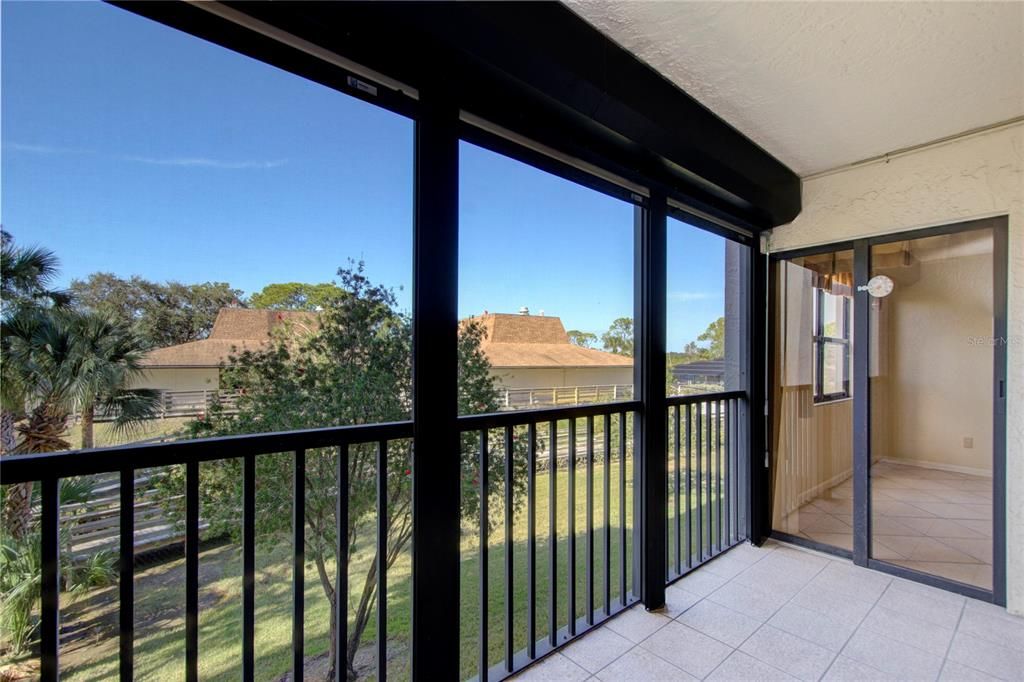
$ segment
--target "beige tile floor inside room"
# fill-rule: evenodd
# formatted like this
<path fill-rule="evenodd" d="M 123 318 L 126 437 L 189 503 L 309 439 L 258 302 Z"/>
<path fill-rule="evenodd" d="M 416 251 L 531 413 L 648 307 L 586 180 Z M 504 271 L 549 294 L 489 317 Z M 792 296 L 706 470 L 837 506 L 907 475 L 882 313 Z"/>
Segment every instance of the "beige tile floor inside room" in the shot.
<path fill-rule="evenodd" d="M 992 478 L 886 462 L 877 462 L 871 470 L 873 544 L 871 552 L 873 558 L 987 589 L 992 588 Z M 786 522 L 791 533 L 825 544 L 851 550 L 853 545 L 852 512 L 852 481 L 847 480 L 800 507 Z"/>
<path fill-rule="evenodd" d="M 1021 680 L 1024 676 L 1024 619 L 1010 615 L 1001 607 L 852 565 L 849 561 L 771 541 L 761 548 L 740 544 L 668 587 L 665 610 L 649 613 L 638 604 L 520 674 L 521 680 L 594 680 L 635 682 L 702 679 L 713 680 Z"/>

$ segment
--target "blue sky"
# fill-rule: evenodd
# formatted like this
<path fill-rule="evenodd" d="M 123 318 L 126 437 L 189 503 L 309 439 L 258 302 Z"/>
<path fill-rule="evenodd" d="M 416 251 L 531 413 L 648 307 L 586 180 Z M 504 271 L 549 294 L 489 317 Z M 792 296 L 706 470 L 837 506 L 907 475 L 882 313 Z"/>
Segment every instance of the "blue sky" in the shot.
<path fill-rule="evenodd" d="M 2 166 L 0 218 L 19 243 L 44 245 L 60 255 L 64 283 L 100 270 L 158 280 L 225 281 L 250 293 L 273 281 L 328 281 L 349 258 L 364 259 L 370 278 L 397 288 L 403 308 L 411 302 L 413 123 L 407 119 L 110 6 L 97 3 L 6 3 L 2 3 Z M 460 314 L 514 311 L 521 306 L 561 317 L 567 327 L 600 333 L 617 317 L 632 315 L 632 206 L 464 142 L 460 155 Z M 673 220 L 669 234 L 669 349 L 678 350 L 723 312 L 724 240 Z"/>

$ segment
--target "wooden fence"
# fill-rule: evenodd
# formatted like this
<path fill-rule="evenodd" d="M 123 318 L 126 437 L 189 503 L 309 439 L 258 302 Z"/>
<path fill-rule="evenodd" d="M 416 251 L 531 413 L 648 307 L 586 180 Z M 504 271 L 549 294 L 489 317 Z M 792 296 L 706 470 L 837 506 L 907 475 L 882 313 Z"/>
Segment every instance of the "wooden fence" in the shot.
<path fill-rule="evenodd" d="M 105 474 L 94 477 L 95 486 L 89 499 L 81 503 L 72 503 L 61 505 L 60 526 L 67 531 L 69 548 L 72 557 L 86 557 L 105 550 L 117 552 L 119 539 L 120 481 L 118 474 Z M 162 471 L 138 471 L 134 481 L 134 504 L 135 516 L 134 545 L 136 554 L 152 550 L 181 541 L 183 537 L 182 530 L 167 517 L 161 505 L 175 498 L 161 495 L 157 485 L 158 479 L 167 474 Z M 209 525 L 200 520 L 200 528 L 205 529 Z"/>
<path fill-rule="evenodd" d="M 567 387 L 533 388 L 499 388 L 499 400 L 502 409 L 507 410 L 563 406 L 629 400 L 633 399 L 633 384 L 622 385 L 602 385 Z"/>

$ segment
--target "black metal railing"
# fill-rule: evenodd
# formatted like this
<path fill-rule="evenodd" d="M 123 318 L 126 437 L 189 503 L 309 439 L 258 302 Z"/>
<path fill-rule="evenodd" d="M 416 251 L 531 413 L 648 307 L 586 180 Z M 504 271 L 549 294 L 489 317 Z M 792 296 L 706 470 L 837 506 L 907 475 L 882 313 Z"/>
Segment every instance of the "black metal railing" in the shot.
<path fill-rule="evenodd" d="M 670 582 L 745 539 L 746 496 L 743 492 L 747 464 L 742 445 L 746 430 L 740 427 L 745 418 L 746 394 L 743 390 L 719 393 L 668 397 L 668 517 L 666 545 L 666 579 Z"/>
<path fill-rule="evenodd" d="M 199 463 L 240 457 L 242 463 L 242 679 L 251 681 L 255 676 L 255 639 L 256 457 L 292 452 L 293 499 L 292 542 L 292 630 L 293 680 L 302 680 L 304 660 L 304 623 L 306 452 L 314 449 L 337 448 L 336 490 L 349 490 L 349 448 L 366 445 L 375 446 L 377 562 L 387 555 L 387 443 L 412 438 L 413 423 L 401 422 L 226 437 L 4 458 L 2 469 L 3 485 L 40 481 L 40 535 L 42 560 L 40 630 L 40 677 L 44 680 L 58 680 L 60 585 L 59 482 L 65 478 L 115 472 L 120 473 L 119 584 L 119 672 L 121 681 L 134 678 L 134 479 L 136 470 L 173 465 L 185 466 L 185 678 L 190 681 L 199 680 L 199 524 L 200 496 Z M 336 597 L 338 605 L 348 603 L 347 532 L 339 531 L 348 527 L 348 499 L 338 494 L 336 514 Z M 387 566 L 377 566 L 377 679 L 386 680 Z M 348 615 L 345 608 L 336 609 L 339 661 L 346 661 Z M 343 665 L 338 666 L 342 680 L 345 674 Z"/>
<path fill-rule="evenodd" d="M 639 402 L 625 402 L 461 417 L 459 421 L 463 434 L 472 434 L 478 458 L 479 504 L 477 553 L 479 594 L 476 603 L 480 615 L 476 663 L 477 679 L 501 680 L 576 638 L 637 601 L 633 581 L 639 578 L 633 566 L 637 515 L 631 507 L 638 498 L 632 469 L 634 425 Z M 496 653 L 491 650 L 489 555 L 496 548 L 503 554 L 503 643 Z M 503 494 L 502 525 L 504 537 L 498 549 L 492 544 L 489 502 L 494 484 L 499 483 Z M 517 575 L 517 551 L 513 525 L 516 519 L 526 524 L 524 548 L 525 575 Z M 514 476 L 525 468 L 526 485 L 517 506 Z M 498 469 L 491 459 L 500 452 L 503 481 L 491 482 L 489 473 Z M 595 512 L 596 474 L 601 480 L 600 519 Z M 538 524 L 547 523 L 543 552 L 539 553 Z M 538 500 L 547 502 L 547 519 L 538 518 Z M 526 584 L 526 600 L 516 599 L 516 585 Z M 583 500 L 578 500 L 578 474 L 583 473 Z M 546 616 L 546 633 L 539 633 L 538 622 Z M 546 476 L 546 490 L 538 487 L 538 478 Z M 546 592 L 546 604 L 538 605 L 540 592 Z M 582 511 L 583 528 L 577 528 L 577 515 Z M 526 444 L 518 454 L 515 444 L 524 440 Z M 525 507 L 525 519 L 515 511 Z M 612 494 L 613 476 L 618 491 Z M 614 509 L 617 523 L 611 522 Z"/>
<path fill-rule="evenodd" d="M 475 470 L 475 547 L 463 540 L 463 555 L 476 553 L 478 590 L 474 600 L 480 616 L 474 660 L 462 665 L 463 675 L 496 681 L 515 673 L 639 601 L 640 492 L 635 456 L 641 402 L 622 402 L 459 417 L 464 451 L 464 469 Z M 4 458 L 2 484 L 40 481 L 42 564 L 40 660 L 42 680 L 57 680 L 59 647 L 59 480 L 114 472 L 120 475 L 119 565 L 120 679 L 133 678 L 134 616 L 134 483 L 137 470 L 184 465 L 185 599 L 185 673 L 188 680 L 199 679 L 199 620 L 200 462 L 241 459 L 242 639 L 242 678 L 255 678 L 255 625 L 256 461 L 261 456 L 291 452 L 292 492 L 293 679 L 302 679 L 304 657 L 305 487 L 307 452 L 337 449 L 336 490 L 349 490 L 349 455 L 355 446 L 375 448 L 377 562 L 388 553 L 388 444 L 413 438 L 412 421 L 161 443 Z M 746 393 L 737 391 L 668 398 L 666 583 L 672 581 L 745 538 L 746 509 L 744 448 Z M 337 604 L 348 604 L 347 555 L 348 499 L 339 493 L 335 513 Z M 387 676 L 387 565 L 376 570 L 376 676 L 383 681 Z M 335 609 L 339 676 L 345 675 L 348 616 L 346 607 Z M 491 589 L 491 568 L 505 579 L 500 590 Z M 492 524 L 492 500 L 502 510 L 501 519 Z M 492 552 L 502 563 L 491 567 Z"/>

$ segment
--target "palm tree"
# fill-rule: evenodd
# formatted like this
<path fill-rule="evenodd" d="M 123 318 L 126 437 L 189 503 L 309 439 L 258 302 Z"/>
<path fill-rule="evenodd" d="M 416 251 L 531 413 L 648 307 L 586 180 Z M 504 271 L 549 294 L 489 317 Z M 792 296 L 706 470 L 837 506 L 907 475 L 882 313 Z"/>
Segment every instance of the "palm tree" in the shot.
<path fill-rule="evenodd" d="M 157 392 L 147 389 L 128 389 L 129 382 L 141 372 L 142 342 L 130 329 L 104 316 L 63 309 L 24 308 L 2 324 L 5 350 L 3 383 L 5 392 L 20 400 L 28 417 L 16 427 L 20 438 L 11 454 L 39 453 L 71 449 L 65 438 L 69 416 L 77 409 L 83 409 L 83 446 L 92 447 L 92 422 L 97 408 L 112 417 L 115 430 L 130 430 L 156 414 Z M 11 536 L 22 537 L 27 533 L 30 520 L 31 483 L 25 491 L 8 491 L 6 519 Z"/>
<path fill-rule="evenodd" d="M 66 293 L 49 289 L 48 286 L 57 275 L 59 262 L 55 254 L 45 249 L 16 247 L 11 235 L 0 228 L 0 319 L 5 324 L 20 311 L 40 308 L 48 305 L 63 306 L 69 301 Z M 5 334 L 0 334 L 0 354 L 3 360 L 0 364 L 0 456 L 12 453 L 16 446 L 15 424 L 23 416 L 26 401 L 19 375 L 11 363 Z M 5 496 L 4 515 L 11 533 L 21 537 L 27 532 L 32 483 L 9 486 Z"/>
<path fill-rule="evenodd" d="M 94 420 L 98 409 L 102 414 L 112 416 L 115 431 L 132 431 L 145 421 L 156 417 L 159 395 L 156 390 L 127 388 L 144 373 L 141 364 L 145 343 L 132 329 L 104 315 L 88 314 L 79 316 L 77 321 L 75 353 L 78 364 L 76 371 L 79 381 L 79 395 L 82 420 L 82 449 L 94 447 Z"/>
<path fill-rule="evenodd" d="M 27 307 L 65 306 L 70 302 L 70 295 L 65 291 L 48 288 L 59 271 L 59 259 L 52 251 L 39 247 L 20 247 L 15 245 L 11 234 L 0 228 L 0 304 L 3 317 L 8 318 L 14 311 Z"/>
<path fill-rule="evenodd" d="M 51 304 L 59 306 L 68 303 L 68 295 L 64 292 L 52 290 L 47 287 L 58 274 L 59 260 L 52 251 L 36 247 L 16 247 L 11 234 L 0 229 L 0 319 L 7 320 L 22 309 L 43 307 Z M 0 455 L 12 452 L 16 443 L 14 426 L 24 406 L 24 401 L 8 382 L 5 371 L 3 378 L 4 387 L 0 409 Z M 5 359 L 7 355 L 5 344 L 2 348 Z M 0 345 L 4 339 L 0 337 Z"/>

